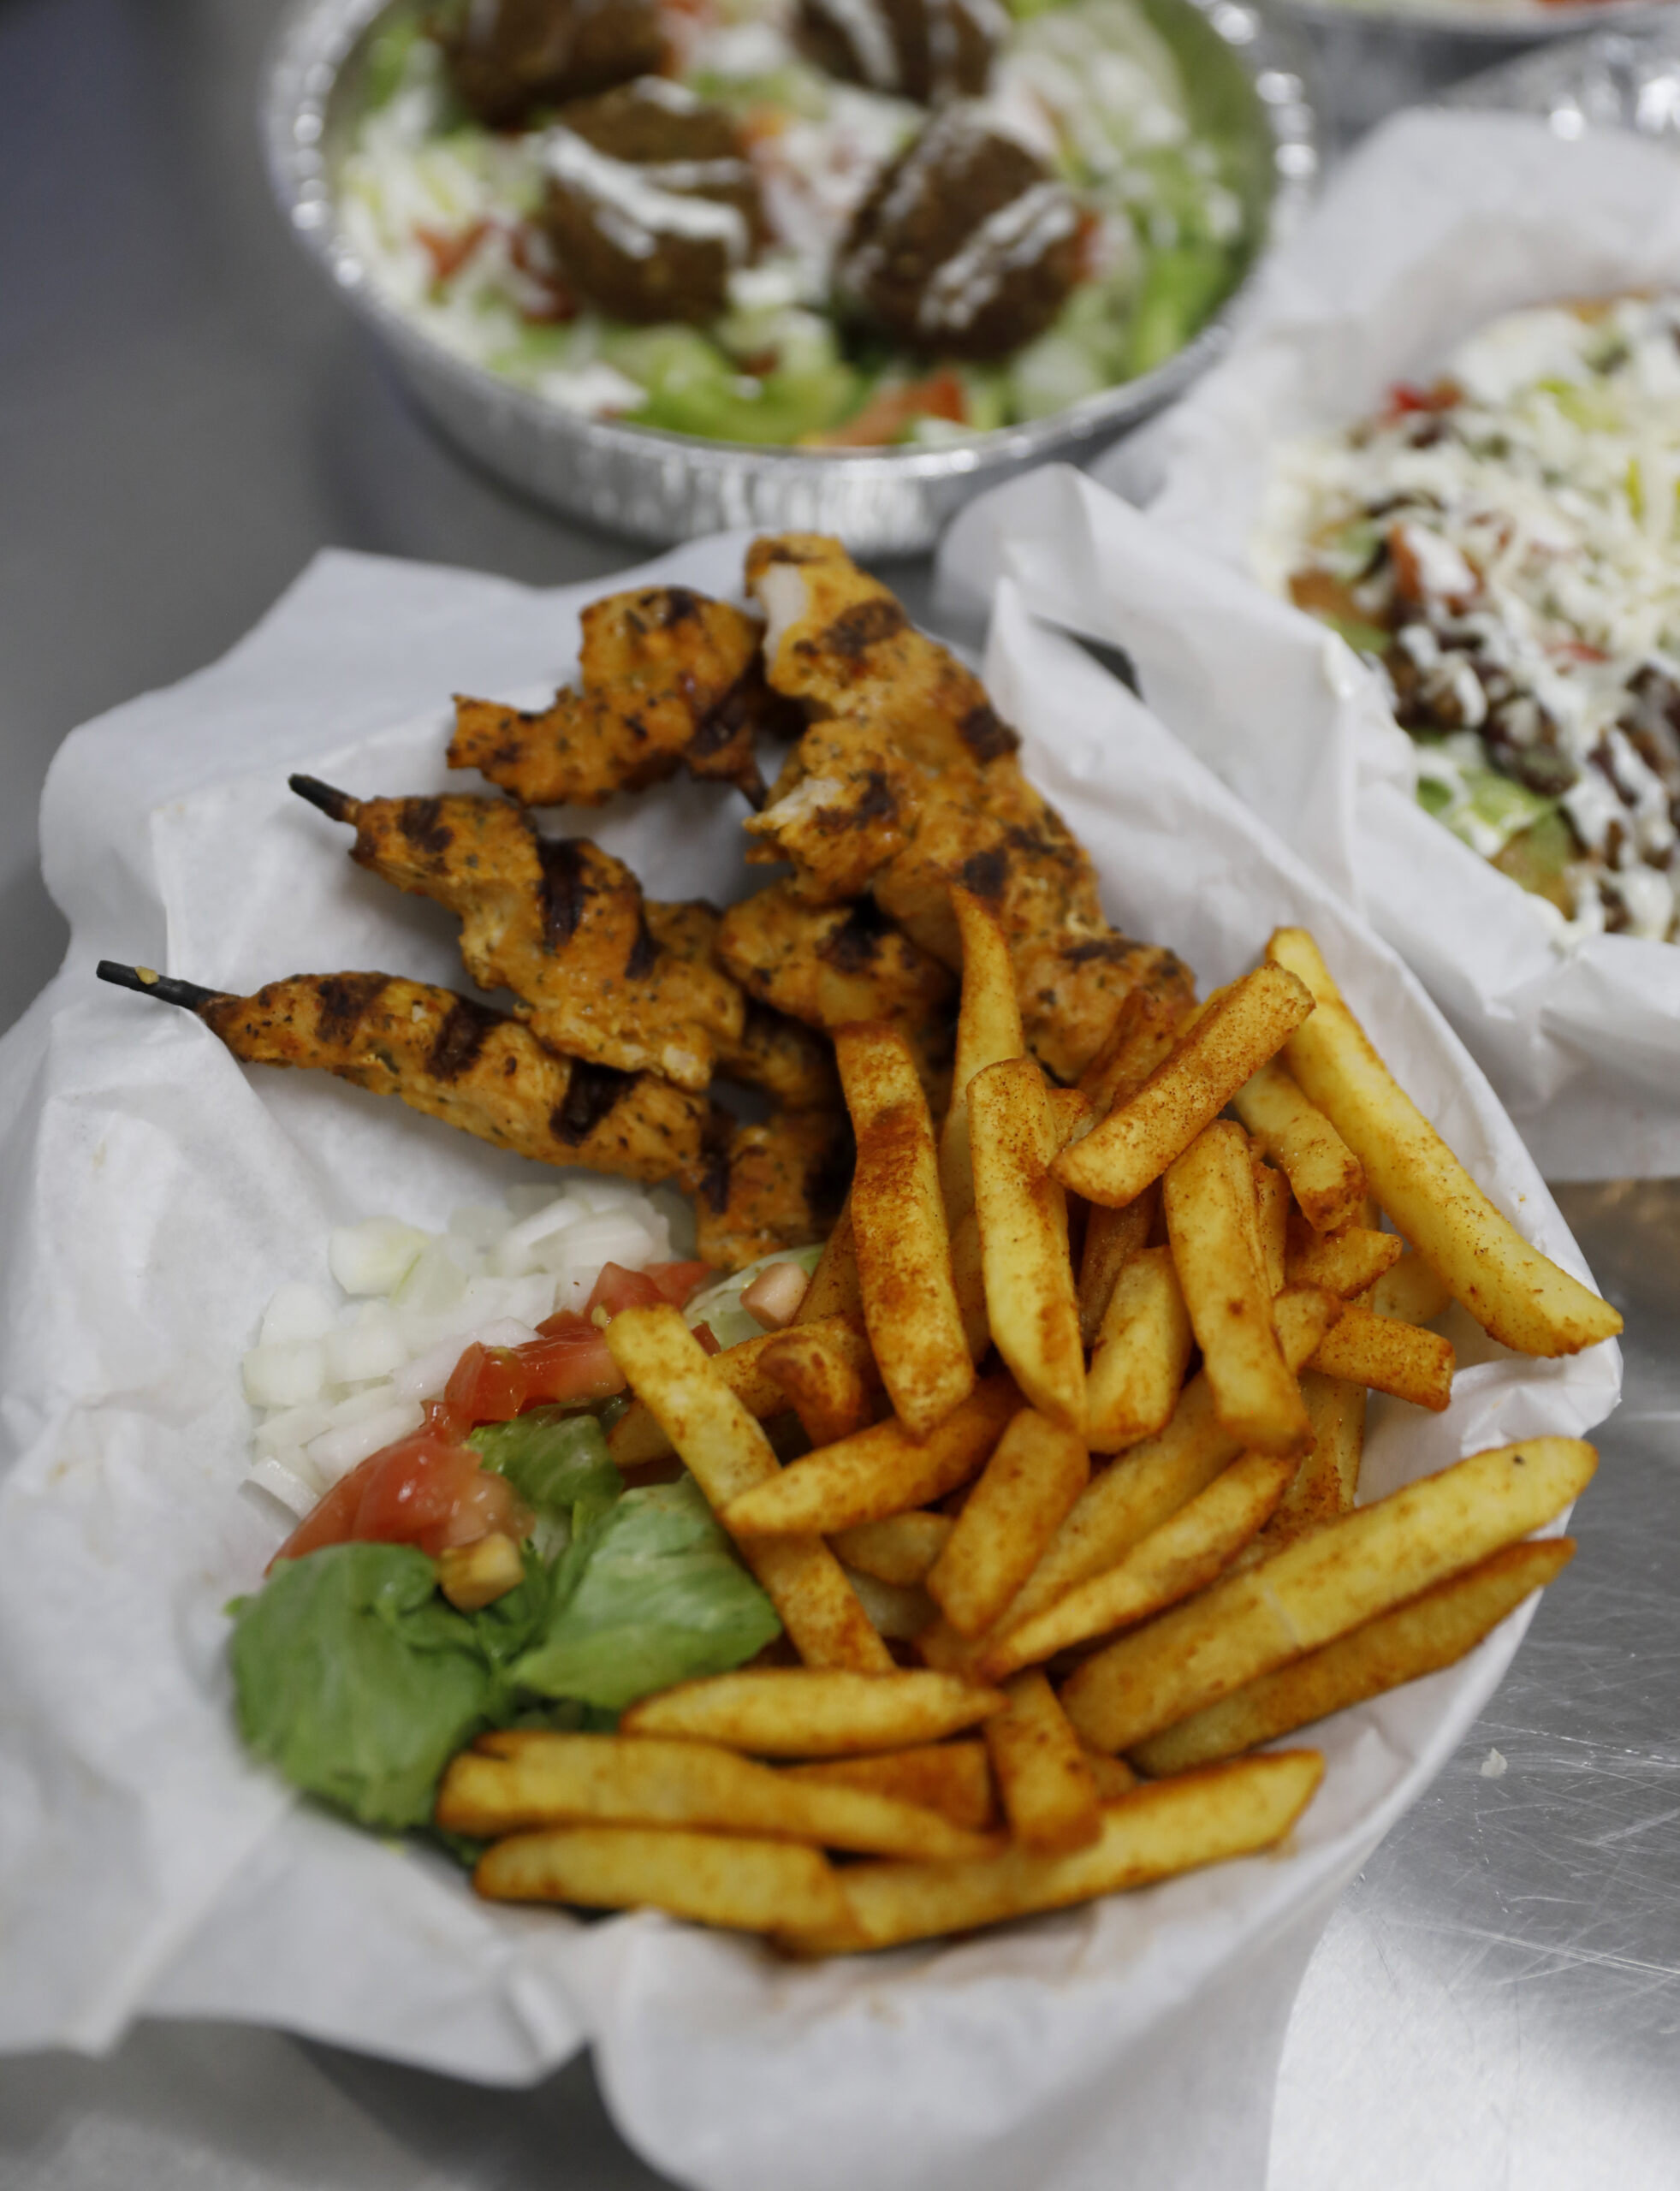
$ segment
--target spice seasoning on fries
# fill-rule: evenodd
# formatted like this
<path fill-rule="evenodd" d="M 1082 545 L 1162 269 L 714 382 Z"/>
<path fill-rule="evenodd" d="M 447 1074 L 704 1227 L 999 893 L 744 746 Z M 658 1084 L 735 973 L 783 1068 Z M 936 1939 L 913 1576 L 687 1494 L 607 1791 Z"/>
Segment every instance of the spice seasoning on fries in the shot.
<path fill-rule="evenodd" d="M 356 824 L 364 863 L 460 912 L 467 961 L 524 984 L 513 1018 L 382 975 L 300 979 L 240 1000 L 116 968 L 110 976 L 193 1011 L 243 1057 L 325 1066 L 507 1145 L 697 1192 L 703 1250 L 743 1274 L 702 1291 L 703 1263 L 606 1266 L 527 1341 L 490 1332 L 429 1387 L 432 1355 L 399 1369 L 411 1429 L 331 1487 L 237 1619 L 233 1652 L 241 1725 L 253 1749 L 365 1823 L 451 1836 L 487 1897 L 668 1912 L 769 1937 L 795 1955 L 859 1951 L 1032 1915 L 1279 1844 L 1319 1785 L 1319 1755 L 1257 1747 L 1460 1657 L 1568 1560 L 1566 1539 L 1534 1541 L 1591 1479 L 1592 1447 L 1545 1436 L 1470 1457 L 1371 1504 L 1357 1505 L 1367 1392 L 1438 1411 L 1450 1404 L 1455 1355 L 1429 1323 L 1456 1299 L 1506 1345 L 1550 1357 L 1613 1335 L 1617 1312 L 1521 1239 L 1392 1078 L 1304 929 L 1255 938 L 1259 965 L 1197 1007 L 1179 963 L 1101 927 L 1083 855 L 1027 786 L 983 694 L 833 543 L 794 536 L 756 544 L 748 576 L 771 621 L 748 674 L 813 721 L 753 828 L 798 870 L 730 914 L 650 904 L 620 864 L 539 839 L 525 816 L 488 799 L 357 801 L 305 780 L 312 802 Z M 712 1075 L 758 1082 L 781 1107 L 767 1127 L 733 1127 L 711 1105 Z M 577 1220 L 556 1210 L 508 1232 L 521 1255 Z M 519 722 L 533 749 L 588 714 L 560 709 Z M 307 1337 L 268 1348 L 270 1381 L 307 1368 Z M 684 644 L 680 617 L 659 627 L 661 674 Z M 409 1254 L 398 1226 L 366 1250 Z"/>

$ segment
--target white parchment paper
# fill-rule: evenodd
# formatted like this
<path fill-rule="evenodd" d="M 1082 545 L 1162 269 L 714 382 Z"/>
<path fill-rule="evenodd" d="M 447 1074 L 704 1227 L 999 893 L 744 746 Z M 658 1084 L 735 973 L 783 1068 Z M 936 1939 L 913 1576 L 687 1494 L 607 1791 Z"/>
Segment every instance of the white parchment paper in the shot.
<path fill-rule="evenodd" d="M 44 806 L 46 872 L 74 930 L 65 970 L 0 1048 L 0 1202 L 9 1247 L 0 1369 L 0 2046 L 105 2046 L 146 2012 L 261 2021 L 487 2082 L 527 2083 L 588 2043 L 623 2134 L 676 2181 L 715 2190 L 1097 2191 L 1119 2178 L 1236 2191 L 1263 2182 L 1272 2084 L 1293 1987 L 1339 1886 L 1451 1752 L 1517 1646 L 1521 1614 L 1460 1666 L 1325 1726 L 1328 1778 L 1288 1850 L 971 1940 L 800 1968 L 748 1942 L 642 1915 L 595 1922 L 479 1904 L 443 1859 L 342 1826 L 244 1761 L 232 1733 L 224 1665 L 225 1600 L 254 1583 L 285 1523 L 240 1485 L 249 1426 L 237 1369 L 267 1296 L 282 1280 L 321 1277 L 330 1225 L 386 1209 L 428 1223 L 536 1169 L 324 1076 L 241 1068 L 194 1019 L 93 981 L 101 954 L 241 990 L 291 971 L 375 968 L 459 982 L 449 919 L 350 865 L 342 834 L 286 792 L 287 771 L 302 768 L 364 794 L 442 789 L 450 691 L 536 697 L 570 669 L 585 589 L 546 595 L 465 574 L 327 555 L 222 664 L 74 734 L 56 763 Z M 988 665 L 997 702 L 1026 733 L 1029 766 L 1092 846 L 1115 918 L 1177 947 L 1211 983 L 1249 964 L 1274 922 L 1305 920 L 1405 1081 L 1523 1229 L 1577 1272 L 1580 1256 L 1488 1086 L 1400 965 L 1231 792 L 1066 638 L 1036 623 L 1003 588 Z M 1617 1351 L 1538 1365 L 1474 1343 L 1445 1416 L 1375 1407 L 1366 1478 L 1377 1490 L 1505 1437 L 1589 1429 L 1616 1402 Z M 741 891 L 737 802 L 681 783 L 579 818 L 666 895 Z M 728 591 L 739 575 L 740 537 L 687 548 L 650 568 Z"/>
<path fill-rule="evenodd" d="M 1680 286 L 1680 166 L 1668 150 L 1613 129 L 1562 140 L 1541 121 L 1513 116 L 1416 111 L 1386 122 L 1337 174 L 1319 207 L 1272 263 L 1229 356 L 1163 419 L 1099 462 L 1097 476 L 1148 508 L 1157 527 L 1244 571 L 1270 449 L 1279 437 L 1344 424 L 1370 411 L 1396 380 L 1428 380 L 1457 342 L 1499 312 L 1566 297 Z M 1680 1170 L 1680 949 L 1627 935 L 1599 937 L 1561 956 L 1532 900 L 1415 808 L 1407 753 L 1373 724 L 1369 706 L 1295 705 L 1310 651 L 1277 622 L 1269 680 L 1223 728 L 1177 713 L 1162 676 L 1143 681 L 1152 704 L 1402 952 L 1488 1074 L 1550 1179 L 1671 1175 Z M 1104 631 L 1124 644 L 1152 622 L 1152 609 L 1132 614 L 1133 587 L 1160 552 L 1152 541 L 1083 508 L 1072 535 L 1044 531 L 1039 476 L 1016 506 L 959 521 L 1030 543 L 1048 586 L 1033 596 L 1045 613 L 1057 587 L 1102 596 Z M 1091 554 L 1107 558 L 1095 572 L 1077 568 Z M 1324 772 L 1311 796 L 1312 755 Z M 1348 657 L 1327 673 L 1341 683 Z"/>

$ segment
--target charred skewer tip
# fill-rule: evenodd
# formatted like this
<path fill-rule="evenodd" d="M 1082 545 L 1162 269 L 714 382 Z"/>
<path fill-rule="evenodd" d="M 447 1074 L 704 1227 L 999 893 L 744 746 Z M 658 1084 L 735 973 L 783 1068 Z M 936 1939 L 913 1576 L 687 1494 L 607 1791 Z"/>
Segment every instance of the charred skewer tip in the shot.
<path fill-rule="evenodd" d="M 354 823 L 360 802 L 349 794 L 307 775 L 294 773 L 288 779 L 289 787 L 299 796 L 335 821 Z"/>
<path fill-rule="evenodd" d="M 150 968 L 132 966 L 102 959 L 96 967 L 98 979 L 172 1005 L 196 1012 L 226 994 L 155 972 Z"/>

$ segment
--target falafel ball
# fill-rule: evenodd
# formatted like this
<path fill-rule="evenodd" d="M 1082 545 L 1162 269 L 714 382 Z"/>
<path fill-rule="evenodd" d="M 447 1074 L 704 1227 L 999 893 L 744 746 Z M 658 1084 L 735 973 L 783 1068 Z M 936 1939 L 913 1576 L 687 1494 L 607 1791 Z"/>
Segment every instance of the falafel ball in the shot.
<path fill-rule="evenodd" d="M 543 157 L 549 178 L 542 221 L 567 282 L 585 299 L 616 318 L 639 323 L 678 320 L 703 324 L 724 308 L 730 271 L 750 262 L 765 231 L 757 180 L 731 116 L 662 78 L 644 78 L 595 99 L 567 106 L 544 141 Z"/>
<path fill-rule="evenodd" d="M 985 92 L 994 57 L 1007 31 L 1007 18 L 997 0 L 799 0 L 798 36 L 808 55 L 828 74 L 878 92 L 899 94 L 924 104 Z"/>
<path fill-rule="evenodd" d="M 1051 324 L 1079 276 L 1083 219 L 1076 200 L 1030 151 L 990 124 L 981 108 L 957 103 L 941 110 L 881 178 L 855 217 L 837 265 L 840 294 L 903 343 L 926 353 L 978 360 L 1004 357 L 1032 340 Z"/>
<path fill-rule="evenodd" d="M 516 127 L 526 120 L 532 109 L 597 93 L 662 67 L 667 52 L 655 0 L 468 0 L 459 21 L 442 40 L 454 83 L 463 102 L 478 120 L 492 128 Z"/>

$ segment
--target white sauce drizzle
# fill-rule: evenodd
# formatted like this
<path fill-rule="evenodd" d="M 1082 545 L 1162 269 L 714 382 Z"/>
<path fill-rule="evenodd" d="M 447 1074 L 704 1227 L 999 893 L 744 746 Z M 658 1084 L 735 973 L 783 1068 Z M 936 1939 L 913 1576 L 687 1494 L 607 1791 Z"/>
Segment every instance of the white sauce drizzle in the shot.
<path fill-rule="evenodd" d="M 628 256 L 640 259 L 650 257 L 663 235 L 720 244 L 732 265 L 748 256 L 750 238 L 747 219 L 736 205 L 666 187 L 652 178 L 674 169 L 724 165 L 736 169 L 738 163 L 669 163 L 663 170 L 612 158 L 562 125 L 548 132 L 542 151 L 546 172 L 591 200 L 600 233 Z"/>
<path fill-rule="evenodd" d="M 868 83 L 877 91 L 891 93 L 901 90 L 902 83 L 896 46 L 888 21 L 876 0 L 816 0 L 816 4 L 846 38 Z"/>
<path fill-rule="evenodd" d="M 929 280 L 918 306 L 917 324 L 927 334 L 964 331 L 998 294 L 1010 274 L 1034 264 L 1047 250 L 1074 232 L 1078 222 L 1077 211 L 1064 187 L 1048 179 L 1035 183 L 982 221 Z"/>

